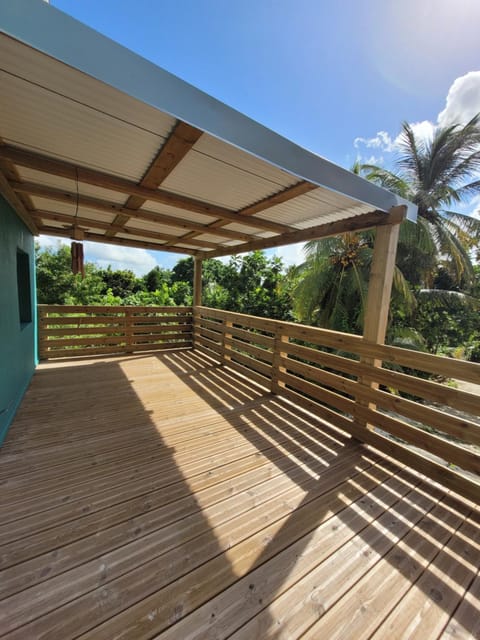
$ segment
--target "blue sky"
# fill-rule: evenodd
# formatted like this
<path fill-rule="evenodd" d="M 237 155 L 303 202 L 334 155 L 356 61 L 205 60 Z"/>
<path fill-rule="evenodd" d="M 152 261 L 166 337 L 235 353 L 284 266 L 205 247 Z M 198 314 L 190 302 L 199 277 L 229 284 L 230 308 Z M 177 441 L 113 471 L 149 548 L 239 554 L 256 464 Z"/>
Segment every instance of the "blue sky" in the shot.
<path fill-rule="evenodd" d="M 465 120 L 480 109 L 480 59 L 478 45 L 478 26 L 480 22 L 480 3 L 476 0 L 389 0 L 134 0 L 51 0 L 51 4 L 71 15 L 281 134 L 342 166 L 349 167 L 356 158 L 389 164 L 394 154 L 396 137 L 404 120 L 417 124 L 418 131 L 428 133 L 433 125 Z M 138 274 L 155 265 L 170 266 L 177 260 L 173 255 L 89 244 L 86 258 L 134 269 Z M 287 262 L 301 262 L 301 247 L 279 249 Z M 480 200 L 465 205 L 472 213 L 480 206 Z"/>

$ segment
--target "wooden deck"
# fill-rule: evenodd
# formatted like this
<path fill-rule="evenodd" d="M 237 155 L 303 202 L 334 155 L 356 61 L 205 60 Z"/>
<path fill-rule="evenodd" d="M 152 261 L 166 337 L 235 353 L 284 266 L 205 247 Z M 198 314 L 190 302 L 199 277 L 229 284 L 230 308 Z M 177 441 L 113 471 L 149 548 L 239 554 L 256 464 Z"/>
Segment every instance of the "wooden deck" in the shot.
<path fill-rule="evenodd" d="M 361 445 L 282 398 L 248 384 L 244 378 L 189 350 L 155 354 L 62 362 L 40 366 L 0 454 L 1 510 L 0 637 L 21 640 L 113 639 L 262 638 L 358 639 L 363 638 L 480 638 L 480 514 L 476 508 L 401 465 Z"/>

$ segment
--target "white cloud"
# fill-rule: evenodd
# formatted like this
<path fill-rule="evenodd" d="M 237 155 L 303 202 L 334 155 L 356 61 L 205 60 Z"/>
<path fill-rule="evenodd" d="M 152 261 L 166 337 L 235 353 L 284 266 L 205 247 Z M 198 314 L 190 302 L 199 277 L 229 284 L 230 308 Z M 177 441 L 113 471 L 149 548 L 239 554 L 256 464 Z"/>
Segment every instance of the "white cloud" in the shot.
<path fill-rule="evenodd" d="M 438 114 L 436 123 L 426 120 L 410 123 L 413 132 L 419 138 L 425 139 L 432 138 L 437 126 L 446 126 L 452 124 L 465 124 L 476 114 L 480 112 L 480 71 L 472 71 L 456 79 L 450 87 L 447 95 L 445 108 Z M 384 153 L 390 153 L 398 150 L 400 146 L 401 132 L 394 138 L 388 132 L 381 130 L 371 137 L 356 137 L 353 143 L 355 148 L 360 150 L 364 148 L 377 149 Z M 376 162 L 371 162 L 364 160 L 364 154 L 360 154 L 357 159 L 368 164 L 380 164 L 375 156 Z"/>
<path fill-rule="evenodd" d="M 478 194 L 471 199 L 465 207 L 463 207 L 467 210 L 465 212 L 474 217 L 480 219 L 480 194 Z"/>
<path fill-rule="evenodd" d="M 92 262 L 103 268 L 107 268 L 110 264 L 113 269 L 127 269 L 133 271 L 137 276 L 144 275 L 159 263 L 151 253 L 145 249 L 126 247 L 115 245 L 97 243 L 84 241 L 84 249 L 85 261 Z M 37 240 L 42 248 L 51 248 L 55 249 L 62 245 L 70 245 L 71 240 L 49 236 L 40 235 Z"/>
<path fill-rule="evenodd" d="M 438 116 L 438 122 L 441 126 L 445 126 L 453 124 L 464 124 L 480 111 L 480 71 L 471 71 L 455 80 L 448 91 L 445 108 Z"/>
<path fill-rule="evenodd" d="M 105 268 L 111 265 L 112 269 L 128 269 L 132 271 L 137 275 L 143 275 L 156 266 L 157 262 L 153 256 L 145 249 L 102 244 L 99 243 L 85 242 L 84 247 L 86 261 L 94 262 L 100 267 Z"/>
<path fill-rule="evenodd" d="M 302 264 L 305 260 L 305 256 L 304 251 L 305 243 L 296 243 L 298 244 L 289 245 L 277 248 L 273 250 L 274 255 L 276 255 L 282 259 L 285 266 L 297 265 Z"/>
<path fill-rule="evenodd" d="M 36 240 L 42 249 L 51 248 L 56 249 L 62 245 L 69 245 L 71 241 L 63 238 L 48 236 L 44 235 L 40 235 Z"/>
<path fill-rule="evenodd" d="M 355 148 L 359 148 L 363 146 L 370 148 L 380 149 L 382 151 L 391 152 L 394 148 L 394 141 L 388 133 L 384 131 L 380 131 L 373 137 L 369 138 L 359 137 L 355 138 L 354 143 Z"/>

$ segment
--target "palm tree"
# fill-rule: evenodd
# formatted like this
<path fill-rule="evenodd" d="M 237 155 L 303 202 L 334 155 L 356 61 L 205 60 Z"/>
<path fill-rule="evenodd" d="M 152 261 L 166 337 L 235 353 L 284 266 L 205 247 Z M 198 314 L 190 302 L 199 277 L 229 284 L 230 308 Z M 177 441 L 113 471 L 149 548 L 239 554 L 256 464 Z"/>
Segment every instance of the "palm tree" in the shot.
<path fill-rule="evenodd" d="M 292 274 L 296 282 L 293 292 L 296 316 L 303 322 L 328 328 L 354 333 L 362 333 L 363 318 L 368 287 L 368 282 L 373 253 L 373 232 L 347 233 L 340 236 L 310 242 L 305 245 L 306 261 L 295 269 Z M 394 274 L 393 295 L 399 297 L 409 309 L 413 303 L 413 299 L 407 283 L 400 270 L 396 269 Z"/>
<path fill-rule="evenodd" d="M 451 271 L 458 283 L 472 282 L 473 274 L 471 252 L 480 239 L 480 220 L 451 210 L 451 207 L 480 192 L 480 113 L 464 126 L 458 125 L 436 128 L 431 138 L 419 138 L 408 123 L 403 124 L 400 139 L 400 154 L 395 164 L 395 172 L 372 165 L 361 165 L 360 172 L 368 179 L 414 202 L 418 207 L 418 225 L 406 221 L 401 228 L 397 263 L 407 279 L 415 285 L 431 287 L 433 274 L 440 259 L 447 260 Z"/>

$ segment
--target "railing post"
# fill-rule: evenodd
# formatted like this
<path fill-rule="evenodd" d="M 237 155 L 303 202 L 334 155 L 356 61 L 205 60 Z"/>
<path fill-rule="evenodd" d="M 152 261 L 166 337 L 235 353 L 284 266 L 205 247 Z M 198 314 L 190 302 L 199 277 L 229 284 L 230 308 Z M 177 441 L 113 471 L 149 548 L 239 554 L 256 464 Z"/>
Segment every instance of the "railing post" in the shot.
<path fill-rule="evenodd" d="M 48 359 L 48 350 L 47 337 L 44 331 L 47 325 L 48 312 L 44 310 L 38 306 L 38 360 Z"/>
<path fill-rule="evenodd" d="M 271 392 L 275 394 L 279 394 L 285 386 L 285 383 L 280 379 L 281 373 L 285 373 L 287 369 L 283 365 L 283 359 L 287 357 L 287 353 L 282 350 L 282 345 L 289 342 L 289 337 L 284 332 L 285 330 L 280 323 L 278 324 L 275 331 L 273 353 L 272 369 L 271 388 Z"/>
<path fill-rule="evenodd" d="M 194 268 L 193 291 L 193 306 L 196 307 L 201 306 L 202 302 L 202 259 L 195 256 L 194 261 Z"/>
<path fill-rule="evenodd" d="M 226 364 L 231 360 L 232 342 L 233 337 L 232 333 L 228 333 L 228 329 L 233 327 L 233 322 L 229 321 L 224 318 L 223 323 L 223 337 L 222 341 L 223 359 Z"/>
<path fill-rule="evenodd" d="M 124 307 L 125 319 L 125 339 L 126 345 L 125 349 L 126 353 L 133 353 L 133 308 L 129 307 Z"/>

